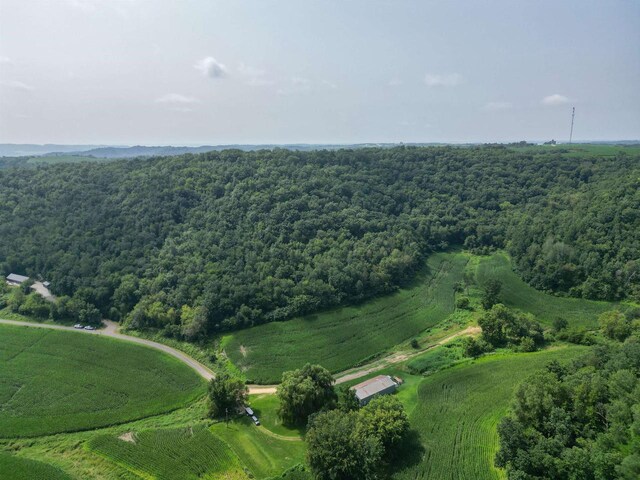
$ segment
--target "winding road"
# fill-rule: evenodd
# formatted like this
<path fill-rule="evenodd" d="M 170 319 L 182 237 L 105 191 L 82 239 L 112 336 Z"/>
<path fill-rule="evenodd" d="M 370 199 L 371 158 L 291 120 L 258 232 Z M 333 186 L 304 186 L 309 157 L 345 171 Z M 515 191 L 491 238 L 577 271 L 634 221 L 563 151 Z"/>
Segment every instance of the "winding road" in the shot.
<path fill-rule="evenodd" d="M 104 336 L 142 345 L 162 351 L 176 358 L 191 368 L 203 378 L 208 381 L 215 377 L 215 373 L 210 369 L 190 356 L 181 351 L 161 343 L 146 339 L 119 333 L 117 323 L 110 321 L 104 321 L 105 328 L 98 330 L 87 330 L 66 326 L 50 324 L 0 319 L 0 324 L 40 328 L 44 328 Z M 390 365 L 402 362 L 432 348 L 442 345 L 460 336 L 480 333 L 480 327 L 469 327 L 464 330 L 457 332 L 423 348 L 407 353 L 397 352 L 362 366 L 343 372 L 336 377 L 336 384 L 344 383 L 383 369 Z M 276 392 L 277 385 L 248 385 L 249 394 L 272 394 Z"/>

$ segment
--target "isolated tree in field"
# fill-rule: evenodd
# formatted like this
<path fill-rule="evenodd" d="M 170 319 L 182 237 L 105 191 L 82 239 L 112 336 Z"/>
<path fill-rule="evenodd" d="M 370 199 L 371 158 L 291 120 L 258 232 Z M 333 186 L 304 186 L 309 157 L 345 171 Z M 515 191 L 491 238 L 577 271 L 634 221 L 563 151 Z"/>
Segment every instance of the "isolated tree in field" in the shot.
<path fill-rule="evenodd" d="M 248 389 L 242 380 L 232 377 L 226 373 L 220 373 L 210 381 L 208 390 L 209 404 L 209 416 L 212 418 L 218 418 L 222 417 L 227 413 L 233 413 L 245 403 L 248 392 Z"/>
<path fill-rule="evenodd" d="M 524 339 L 529 338 L 533 341 L 534 346 L 543 342 L 543 333 L 541 327 L 527 315 L 511 310 L 501 304 L 496 304 L 479 319 L 478 323 L 482 330 L 482 338 L 494 347 L 498 347 L 506 345 L 520 345 Z M 527 341 L 528 348 L 531 348 L 531 342 Z"/>
<path fill-rule="evenodd" d="M 333 410 L 316 414 L 310 419 L 309 428 L 305 438 L 307 445 L 307 460 L 316 480 L 350 480 L 354 479 L 371 480 L 377 478 L 376 474 L 384 452 L 380 440 L 371 434 L 361 437 L 355 434 L 358 412 L 344 412 L 340 410 Z"/>
<path fill-rule="evenodd" d="M 491 279 L 485 283 L 483 295 L 481 301 L 482 305 L 485 310 L 489 310 L 496 304 L 500 302 L 499 296 L 502 288 L 502 284 L 499 280 Z"/>
<path fill-rule="evenodd" d="M 319 411 L 324 408 L 333 408 L 337 399 L 333 384 L 334 380 L 329 371 L 318 365 L 306 364 L 303 368 L 283 373 L 282 381 L 278 388 L 277 393 L 280 400 L 279 416 L 286 424 L 304 424 L 310 415 Z"/>
<path fill-rule="evenodd" d="M 368 404 L 359 411 L 355 431 L 356 437 L 363 438 L 372 436 L 378 439 L 384 449 L 386 455 L 393 453 L 401 443 L 405 437 L 409 429 L 409 420 L 400 401 L 395 396 L 387 395 L 376 397 Z"/>

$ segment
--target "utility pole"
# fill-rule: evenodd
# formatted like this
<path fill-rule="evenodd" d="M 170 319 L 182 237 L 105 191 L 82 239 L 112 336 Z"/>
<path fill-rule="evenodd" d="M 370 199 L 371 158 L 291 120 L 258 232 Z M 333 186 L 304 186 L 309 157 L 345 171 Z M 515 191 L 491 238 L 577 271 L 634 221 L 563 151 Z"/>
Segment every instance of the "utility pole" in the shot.
<path fill-rule="evenodd" d="M 571 126 L 569 144 L 573 143 L 572 142 L 572 138 L 574 123 L 575 111 L 575 107 L 573 107 L 572 110 L 572 115 Z"/>

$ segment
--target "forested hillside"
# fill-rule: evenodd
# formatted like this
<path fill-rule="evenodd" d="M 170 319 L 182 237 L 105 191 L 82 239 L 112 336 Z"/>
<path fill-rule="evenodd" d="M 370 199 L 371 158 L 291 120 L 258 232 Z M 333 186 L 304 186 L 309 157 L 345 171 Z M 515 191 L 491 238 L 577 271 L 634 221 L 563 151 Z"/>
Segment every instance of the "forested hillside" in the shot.
<path fill-rule="evenodd" d="M 183 156 L 92 164 L 66 164 L 0 171 L 0 271 L 30 274 L 51 281 L 54 293 L 96 305 L 106 317 L 125 320 L 134 328 L 158 327 L 168 334 L 191 339 L 210 332 L 277 320 L 389 292 L 411 279 L 426 254 L 458 244 L 482 253 L 498 246 L 510 251 L 523 278 L 538 288 L 589 298 L 614 299 L 640 295 L 640 157 L 636 148 L 607 157 L 569 154 L 560 149 L 519 151 L 498 146 L 470 148 L 435 147 L 296 152 L 281 150 L 243 152 L 235 150 Z"/>

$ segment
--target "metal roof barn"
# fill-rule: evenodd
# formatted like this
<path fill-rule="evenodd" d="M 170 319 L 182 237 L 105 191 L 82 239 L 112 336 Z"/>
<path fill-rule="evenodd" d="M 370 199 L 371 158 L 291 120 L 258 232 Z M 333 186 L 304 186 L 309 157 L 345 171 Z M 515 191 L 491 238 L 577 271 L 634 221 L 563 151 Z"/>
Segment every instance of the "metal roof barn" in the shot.
<path fill-rule="evenodd" d="M 374 396 L 393 393 L 397 389 L 397 384 L 390 376 L 384 375 L 380 375 L 352 387 L 358 400 L 361 405 L 366 405 Z"/>
<path fill-rule="evenodd" d="M 5 277 L 7 281 L 14 284 L 20 284 L 28 280 L 30 278 L 29 277 L 12 273 Z"/>

